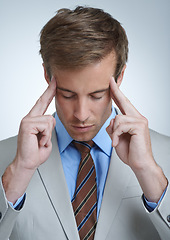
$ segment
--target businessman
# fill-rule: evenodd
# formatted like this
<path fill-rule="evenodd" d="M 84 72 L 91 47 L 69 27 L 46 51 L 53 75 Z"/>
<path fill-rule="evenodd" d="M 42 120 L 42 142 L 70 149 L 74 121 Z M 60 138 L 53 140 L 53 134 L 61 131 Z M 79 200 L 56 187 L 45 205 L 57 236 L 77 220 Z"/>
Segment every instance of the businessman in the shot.
<path fill-rule="evenodd" d="M 170 238 L 170 193 L 168 181 L 170 177 L 170 138 L 159 134 L 149 129 L 147 119 L 141 115 L 120 90 L 128 57 L 128 41 L 125 31 L 119 22 L 101 9 L 82 7 L 78 7 L 74 10 L 62 9 L 42 28 L 40 39 L 40 52 L 43 60 L 44 76 L 49 86 L 30 111 L 21 122 L 18 136 L 0 142 L 0 171 L 1 175 L 0 196 L 0 239 L 4 240 L 63 239 L 85 239 L 106 240 L 117 239 L 121 240 L 144 239 L 161 239 L 165 240 Z M 44 115 L 53 98 L 55 98 L 56 112 L 52 115 Z"/>

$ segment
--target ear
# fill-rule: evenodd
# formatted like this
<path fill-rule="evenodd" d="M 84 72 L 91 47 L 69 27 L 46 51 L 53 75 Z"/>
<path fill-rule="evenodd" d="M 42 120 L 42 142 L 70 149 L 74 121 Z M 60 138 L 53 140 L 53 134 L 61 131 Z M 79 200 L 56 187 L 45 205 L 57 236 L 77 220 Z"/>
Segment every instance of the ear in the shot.
<path fill-rule="evenodd" d="M 47 71 L 45 67 L 44 63 L 42 64 L 43 66 L 44 72 L 44 76 L 46 80 L 46 81 L 49 85 L 50 82 L 50 79 L 47 73 Z"/>
<path fill-rule="evenodd" d="M 119 88 L 121 84 L 124 76 L 125 68 L 126 70 L 126 66 L 125 64 L 122 70 L 117 79 L 117 84 Z"/>

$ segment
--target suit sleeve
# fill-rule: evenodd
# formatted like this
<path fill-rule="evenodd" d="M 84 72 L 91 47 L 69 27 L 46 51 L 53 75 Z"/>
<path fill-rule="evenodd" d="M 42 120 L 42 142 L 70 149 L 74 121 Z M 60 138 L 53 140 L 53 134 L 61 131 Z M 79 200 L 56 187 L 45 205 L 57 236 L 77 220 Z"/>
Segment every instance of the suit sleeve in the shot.
<path fill-rule="evenodd" d="M 169 240 L 170 238 L 170 220 L 169 222 L 170 214 L 170 190 L 169 185 L 167 189 L 167 190 L 163 199 L 159 205 L 157 207 L 152 213 L 148 213 L 151 220 L 155 226 L 162 240 Z"/>
<path fill-rule="evenodd" d="M 165 194 L 162 200 L 154 210 L 150 213 L 148 212 L 150 218 L 157 230 L 162 240 L 169 240 L 170 238 L 170 138 L 151 131 L 151 141 L 152 145 L 153 155 L 155 159 L 158 164 L 162 169 L 165 175 L 168 180 L 168 186 Z"/>
<path fill-rule="evenodd" d="M 10 239 L 10 236 L 16 221 L 17 217 L 20 212 L 12 208 L 8 202 L 4 191 L 1 179 L 4 172 L 7 167 L 13 160 L 15 156 L 17 147 L 17 137 L 14 137 L 0 142 L 0 239 L 6 240 Z"/>
<path fill-rule="evenodd" d="M 11 233 L 17 217 L 19 213 L 20 212 L 16 210 L 11 207 L 6 198 L 4 190 L 2 185 L 2 181 L 1 180 L 0 187 L 0 239 L 7 240 L 10 238 Z"/>

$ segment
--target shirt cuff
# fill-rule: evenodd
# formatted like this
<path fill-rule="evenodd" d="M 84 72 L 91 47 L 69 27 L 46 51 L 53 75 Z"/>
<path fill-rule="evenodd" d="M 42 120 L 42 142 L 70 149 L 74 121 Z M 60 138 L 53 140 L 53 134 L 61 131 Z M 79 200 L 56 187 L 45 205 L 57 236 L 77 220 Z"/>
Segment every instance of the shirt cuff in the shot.
<path fill-rule="evenodd" d="M 20 197 L 14 205 L 12 202 L 8 201 L 8 202 L 12 208 L 14 208 L 16 210 L 20 210 L 22 207 L 25 201 L 26 195 L 26 193 Z"/>
<path fill-rule="evenodd" d="M 149 212 L 151 212 L 159 205 L 163 198 L 166 192 L 166 189 L 168 188 L 166 188 L 163 193 L 161 197 L 158 202 L 158 203 L 148 201 L 144 195 L 143 193 L 142 198 L 145 206 Z"/>

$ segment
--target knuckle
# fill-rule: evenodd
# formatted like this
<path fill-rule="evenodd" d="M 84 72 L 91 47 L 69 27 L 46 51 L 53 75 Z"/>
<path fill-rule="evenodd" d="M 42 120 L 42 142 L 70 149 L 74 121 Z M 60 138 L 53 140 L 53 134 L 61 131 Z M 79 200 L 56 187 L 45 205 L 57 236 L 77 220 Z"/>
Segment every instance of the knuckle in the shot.
<path fill-rule="evenodd" d="M 148 126 L 148 119 L 146 117 L 142 116 L 142 120 L 144 125 L 147 126 Z"/>
<path fill-rule="evenodd" d="M 148 120 L 144 117 L 142 117 L 142 120 L 140 124 L 140 128 L 144 130 L 148 128 Z"/>
<path fill-rule="evenodd" d="M 116 115 L 115 119 L 114 128 L 115 129 L 120 128 L 122 126 L 123 122 L 123 120 L 124 116 L 120 115 Z"/>
<path fill-rule="evenodd" d="M 19 133 L 21 134 L 22 133 L 28 133 L 31 127 L 31 123 L 30 118 L 26 116 L 26 117 L 23 118 L 20 123 Z"/>
<path fill-rule="evenodd" d="M 115 121 L 118 126 L 121 122 L 122 116 L 120 115 L 116 115 L 115 117 Z"/>
<path fill-rule="evenodd" d="M 53 123 L 54 119 L 53 121 L 54 117 L 51 115 L 47 115 L 48 122 L 51 124 L 53 124 Z"/>
<path fill-rule="evenodd" d="M 48 128 L 52 129 L 54 125 L 54 117 L 51 115 L 46 115 L 46 119 L 47 125 Z"/>
<path fill-rule="evenodd" d="M 24 117 L 21 121 L 20 126 L 24 128 L 25 128 L 26 125 L 28 125 L 28 121 L 29 123 L 28 118 L 29 117 Z"/>

